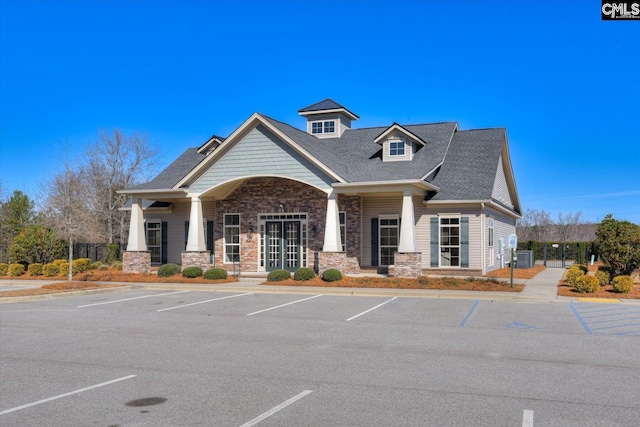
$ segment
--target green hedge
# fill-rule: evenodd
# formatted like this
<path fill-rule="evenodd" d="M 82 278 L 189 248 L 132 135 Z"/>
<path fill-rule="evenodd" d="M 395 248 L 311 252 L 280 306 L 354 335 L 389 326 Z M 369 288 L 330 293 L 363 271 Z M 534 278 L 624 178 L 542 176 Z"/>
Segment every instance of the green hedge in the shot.
<path fill-rule="evenodd" d="M 28 272 L 29 276 L 38 276 L 42 275 L 43 267 L 43 265 L 39 263 L 32 263 L 34 264 L 30 264 L 28 268 Z"/>
<path fill-rule="evenodd" d="M 291 278 L 291 274 L 290 272 L 286 270 L 278 269 L 279 270 L 274 270 L 269 273 L 267 277 L 267 281 L 279 281 L 286 280 Z"/>
<path fill-rule="evenodd" d="M 172 263 L 168 263 L 163 265 L 159 268 L 157 273 L 158 277 L 168 277 L 179 274 L 180 272 L 180 268 L 181 267 L 176 264 Z"/>
<path fill-rule="evenodd" d="M 202 268 L 195 266 L 190 266 L 192 267 L 187 267 L 182 270 L 182 275 L 183 277 L 192 278 L 200 277 L 204 274 Z"/>
<path fill-rule="evenodd" d="M 342 275 L 340 271 L 336 269 L 328 269 L 323 272 L 322 276 L 322 280 L 329 282 L 331 282 L 338 281 L 342 279 Z"/>
<path fill-rule="evenodd" d="M 229 276 L 228 275 L 226 270 L 221 268 L 213 268 L 206 270 L 203 274 L 204 279 L 215 280 L 225 279 Z"/>
<path fill-rule="evenodd" d="M 311 279 L 315 277 L 315 273 L 312 268 L 304 267 L 303 268 L 299 268 L 294 274 L 294 280 L 299 281 L 306 281 Z"/>

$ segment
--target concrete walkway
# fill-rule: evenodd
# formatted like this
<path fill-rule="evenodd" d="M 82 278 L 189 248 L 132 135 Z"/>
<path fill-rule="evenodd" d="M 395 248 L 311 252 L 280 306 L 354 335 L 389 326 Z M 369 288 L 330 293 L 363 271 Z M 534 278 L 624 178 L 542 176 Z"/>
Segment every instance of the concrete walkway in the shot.
<path fill-rule="evenodd" d="M 557 293 L 559 280 L 561 280 L 566 270 L 563 268 L 547 268 L 537 274 L 534 278 L 527 280 L 525 288 L 520 294 L 521 297 L 530 299 L 549 300 L 557 300 L 558 298 Z"/>

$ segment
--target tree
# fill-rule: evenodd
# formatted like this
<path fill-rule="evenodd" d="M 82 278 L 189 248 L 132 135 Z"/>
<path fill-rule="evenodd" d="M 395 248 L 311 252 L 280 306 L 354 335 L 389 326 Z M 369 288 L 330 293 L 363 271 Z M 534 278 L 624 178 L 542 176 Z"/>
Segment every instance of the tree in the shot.
<path fill-rule="evenodd" d="M 33 224 L 37 221 L 38 216 L 34 208 L 35 204 L 28 196 L 19 190 L 15 190 L 9 200 L 0 202 L 0 248 L 2 248 L 1 258 L 4 259 L 7 254 L 7 250 L 13 239 L 26 227 Z"/>
<path fill-rule="evenodd" d="M 615 220 L 610 213 L 601 221 L 596 232 L 596 239 L 595 244 L 600 258 L 609 266 L 613 277 L 621 275 L 631 275 L 634 271 L 640 267 L 640 226 L 627 221 L 623 221 Z"/>
<path fill-rule="evenodd" d="M 9 252 L 12 258 L 17 262 L 38 263 L 46 263 L 61 258 L 64 254 L 66 247 L 65 243 L 52 228 L 41 225 L 32 225 L 24 228 L 13 240 L 9 247 Z"/>
<path fill-rule="evenodd" d="M 103 234 L 107 243 L 124 243 L 128 218 L 127 213 L 120 210 L 128 200 L 128 196 L 118 193 L 118 191 L 150 179 L 155 173 L 155 160 L 157 152 L 148 145 L 145 135 L 141 135 L 137 133 L 132 136 L 125 136 L 116 128 L 111 135 L 102 131 L 99 139 L 87 152 L 88 162 L 84 169 L 87 184 L 91 190 L 87 195 L 87 201 L 96 218 L 103 224 Z"/>

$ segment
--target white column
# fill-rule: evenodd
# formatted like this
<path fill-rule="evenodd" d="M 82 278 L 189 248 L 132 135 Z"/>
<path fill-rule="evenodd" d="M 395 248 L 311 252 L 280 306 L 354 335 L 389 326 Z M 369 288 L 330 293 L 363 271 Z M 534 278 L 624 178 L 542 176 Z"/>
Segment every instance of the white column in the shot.
<path fill-rule="evenodd" d="M 206 251 L 205 237 L 204 233 L 202 203 L 198 195 L 191 195 L 190 221 L 189 222 L 188 237 L 186 251 Z"/>
<path fill-rule="evenodd" d="M 413 194 L 411 190 L 404 190 L 403 195 L 402 211 L 398 252 L 403 253 L 416 252 L 416 239 L 413 200 L 412 199 Z"/>
<path fill-rule="evenodd" d="M 338 252 L 342 251 L 342 245 L 340 233 L 339 214 L 337 203 L 337 195 L 334 189 L 328 194 L 327 210 L 325 226 L 325 230 L 323 250 L 325 252 Z"/>
<path fill-rule="evenodd" d="M 142 198 L 134 198 L 132 201 L 129 234 L 127 247 L 127 251 L 146 251 L 147 249 L 144 230 L 144 222 L 142 208 L 141 206 L 142 202 Z"/>

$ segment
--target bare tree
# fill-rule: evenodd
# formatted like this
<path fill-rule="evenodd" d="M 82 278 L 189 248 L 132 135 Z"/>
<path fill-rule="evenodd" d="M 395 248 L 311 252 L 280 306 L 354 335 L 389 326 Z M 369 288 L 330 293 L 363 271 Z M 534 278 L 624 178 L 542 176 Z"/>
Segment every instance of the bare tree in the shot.
<path fill-rule="evenodd" d="M 128 200 L 128 196 L 116 193 L 117 191 L 145 181 L 155 175 L 156 170 L 156 150 L 152 149 L 147 142 L 146 136 L 137 133 L 132 136 L 125 136 L 116 128 L 113 133 L 101 132 L 100 137 L 87 151 L 87 157 L 88 161 L 85 167 L 85 175 L 87 179 L 87 186 L 92 190 L 87 196 L 87 201 L 91 209 L 102 224 L 104 240 L 108 243 L 123 243 L 128 216 L 120 210 Z"/>

